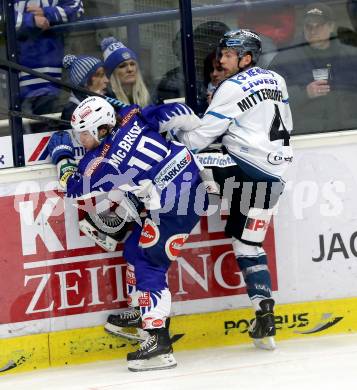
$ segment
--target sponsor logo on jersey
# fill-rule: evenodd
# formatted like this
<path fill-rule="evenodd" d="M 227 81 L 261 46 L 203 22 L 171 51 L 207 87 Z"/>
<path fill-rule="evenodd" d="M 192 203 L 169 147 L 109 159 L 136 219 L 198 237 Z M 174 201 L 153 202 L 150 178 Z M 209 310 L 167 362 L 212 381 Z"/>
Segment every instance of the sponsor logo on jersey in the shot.
<path fill-rule="evenodd" d="M 164 322 L 163 321 L 162 319 L 157 319 L 152 321 L 152 326 L 157 328 L 162 327 Z"/>
<path fill-rule="evenodd" d="M 154 179 L 154 183 L 156 184 L 159 189 L 163 189 L 167 187 L 183 170 L 185 170 L 192 160 L 192 156 L 187 149 L 184 149 L 171 159 L 161 170 Z"/>
<path fill-rule="evenodd" d="M 136 281 L 135 274 L 133 270 L 129 269 L 129 267 L 127 267 L 126 274 L 126 283 L 131 286 L 135 286 L 136 285 Z"/>
<path fill-rule="evenodd" d="M 148 292 L 142 292 L 139 298 L 138 297 L 139 306 L 142 307 L 149 307 L 150 305 L 150 293 Z"/>
<path fill-rule="evenodd" d="M 147 218 L 146 218 L 139 242 L 139 244 L 142 248 L 146 248 L 154 246 L 157 242 L 159 240 L 160 234 L 159 230 L 156 224 L 151 220 Z"/>
<path fill-rule="evenodd" d="M 165 245 L 165 250 L 166 254 L 171 261 L 175 261 L 181 250 L 189 235 L 190 234 L 181 233 L 183 234 L 177 234 L 170 237 L 167 241 Z"/>
<path fill-rule="evenodd" d="M 280 165 L 285 162 L 287 162 L 291 163 L 293 159 L 293 157 L 292 155 L 288 156 L 284 156 L 282 152 L 277 152 L 279 153 L 269 153 L 267 157 L 267 160 L 270 164 L 275 165 Z"/>
<path fill-rule="evenodd" d="M 124 127 L 136 114 L 140 112 L 141 111 L 137 108 L 130 110 L 122 119 L 120 125 L 120 127 Z"/>
<path fill-rule="evenodd" d="M 269 225 L 269 221 L 266 221 L 261 219 L 257 219 L 247 218 L 247 220 L 245 226 L 246 229 L 255 231 L 262 230 L 262 229 L 265 230 L 267 229 Z"/>
<path fill-rule="evenodd" d="M 90 178 L 93 173 L 98 167 L 105 157 L 110 148 L 110 144 L 104 144 L 103 148 L 100 155 L 96 158 L 95 158 L 93 162 L 85 172 L 84 175 L 85 176 Z"/>
<path fill-rule="evenodd" d="M 229 154 L 215 153 L 201 153 L 196 155 L 196 156 L 201 164 L 206 167 L 227 167 L 237 165 L 230 155 Z"/>

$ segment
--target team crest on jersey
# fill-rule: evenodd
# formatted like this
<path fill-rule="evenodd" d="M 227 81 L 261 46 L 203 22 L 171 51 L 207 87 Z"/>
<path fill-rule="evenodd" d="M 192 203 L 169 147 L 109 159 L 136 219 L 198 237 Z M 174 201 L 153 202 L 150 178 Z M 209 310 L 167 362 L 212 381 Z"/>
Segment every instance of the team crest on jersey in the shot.
<path fill-rule="evenodd" d="M 151 220 L 147 218 L 146 218 L 139 242 L 139 244 L 142 248 L 146 248 L 154 246 L 157 242 L 159 240 L 160 234 L 159 230 L 156 224 Z"/>
<path fill-rule="evenodd" d="M 189 235 L 190 234 L 181 233 L 183 234 L 177 234 L 170 237 L 167 241 L 165 245 L 165 250 L 166 254 L 171 261 L 175 261 L 181 250 Z"/>

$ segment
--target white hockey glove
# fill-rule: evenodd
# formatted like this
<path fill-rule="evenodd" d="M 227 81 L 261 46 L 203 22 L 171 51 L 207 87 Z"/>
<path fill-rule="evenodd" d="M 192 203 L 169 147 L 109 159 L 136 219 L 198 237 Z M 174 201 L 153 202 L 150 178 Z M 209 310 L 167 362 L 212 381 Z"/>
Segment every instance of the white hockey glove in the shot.
<path fill-rule="evenodd" d="M 212 169 L 206 168 L 200 171 L 200 176 L 204 184 L 206 190 L 208 194 L 220 195 L 219 185 L 215 182 L 213 175 Z"/>

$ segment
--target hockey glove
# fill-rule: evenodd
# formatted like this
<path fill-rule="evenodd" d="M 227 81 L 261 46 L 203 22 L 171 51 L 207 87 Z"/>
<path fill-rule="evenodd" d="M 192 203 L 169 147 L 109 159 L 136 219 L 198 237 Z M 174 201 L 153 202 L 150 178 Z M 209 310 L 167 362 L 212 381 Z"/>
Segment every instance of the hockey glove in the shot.
<path fill-rule="evenodd" d="M 59 131 L 52 134 L 47 147 L 53 163 L 56 164 L 63 159 L 70 159 L 74 160 L 74 149 L 73 145 L 72 140 L 68 132 L 63 131 Z"/>
<path fill-rule="evenodd" d="M 142 114 L 146 121 L 154 127 L 159 129 L 160 133 L 163 132 L 167 132 L 173 129 L 179 129 L 185 131 L 190 131 L 194 129 L 200 125 L 200 120 L 195 114 L 190 107 L 185 104 L 181 103 L 173 103 L 169 104 L 165 104 L 156 106 L 152 105 L 147 107 L 142 110 Z"/>
<path fill-rule="evenodd" d="M 72 176 L 77 170 L 77 165 L 75 161 L 71 159 L 66 158 L 62 158 L 57 164 L 57 171 L 59 183 L 59 190 L 64 191 L 64 193 L 67 189 L 67 182 L 70 176 Z"/>

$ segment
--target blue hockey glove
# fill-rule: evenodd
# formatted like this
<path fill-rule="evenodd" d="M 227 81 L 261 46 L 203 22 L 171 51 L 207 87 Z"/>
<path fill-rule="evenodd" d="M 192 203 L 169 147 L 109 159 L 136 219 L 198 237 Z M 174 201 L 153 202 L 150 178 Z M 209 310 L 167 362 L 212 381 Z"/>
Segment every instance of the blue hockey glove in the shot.
<path fill-rule="evenodd" d="M 142 114 L 146 121 L 154 127 L 159 129 L 160 132 L 166 132 L 173 129 L 187 131 L 193 130 L 200 125 L 200 120 L 195 114 L 192 109 L 185 104 L 181 103 L 171 103 L 156 106 L 152 105 L 147 107 L 142 110 Z"/>
<path fill-rule="evenodd" d="M 72 141 L 70 136 L 67 132 L 63 131 L 59 131 L 52 134 L 47 147 L 53 163 L 56 164 L 61 160 L 65 158 L 72 159 L 74 160 L 74 149 Z"/>

